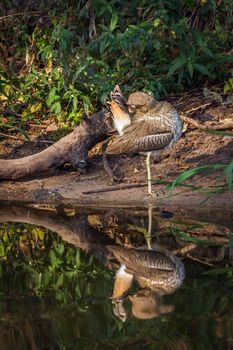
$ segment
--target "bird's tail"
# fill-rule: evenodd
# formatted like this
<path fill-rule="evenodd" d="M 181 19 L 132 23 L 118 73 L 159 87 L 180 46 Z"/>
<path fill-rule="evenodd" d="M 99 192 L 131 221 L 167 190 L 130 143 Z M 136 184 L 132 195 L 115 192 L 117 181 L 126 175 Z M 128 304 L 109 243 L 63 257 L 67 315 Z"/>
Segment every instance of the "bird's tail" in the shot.
<path fill-rule="evenodd" d="M 110 109 L 112 114 L 114 125 L 120 135 L 122 135 L 123 131 L 123 128 L 131 123 L 131 121 L 127 108 L 127 103 L 118 85 L 116 85 L 114 89 L 111 93 L 111 100 Z"/>
<path fill-rule="evenodd" d="M 126 106 L 127 104 L 127 102 L 123 95 L 119 86 L 120 85 L 116 85 L 114 88 L 114 90 L 110 93 L 111 99 L 112 101 L 116 102 L 119 106 L 120 107 L 122 108 Z"/>

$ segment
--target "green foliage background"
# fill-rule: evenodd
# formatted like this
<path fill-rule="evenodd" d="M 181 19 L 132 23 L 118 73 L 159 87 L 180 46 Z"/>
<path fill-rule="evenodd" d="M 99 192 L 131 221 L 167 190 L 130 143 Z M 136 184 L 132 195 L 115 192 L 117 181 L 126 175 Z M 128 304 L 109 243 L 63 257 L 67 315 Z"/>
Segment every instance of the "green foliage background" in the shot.
<path fill-rule="evenodd" d="M 233 27 L 233 8 L 231 0 L 176 0 L 159 1 L 137 0 L 129 1 L 111 0 L 67 1 L 51 0 L 36 2 L 3 0 L 1 3 L 0 32 L 0 99 L 7 113 L 2 115 L 2 127 L 21 127 L 22 123 L 33 118 L 47 118 L 51 116 L 72 125 L 81 120 L 83 112 L 90 113 L 99 108 L 115 84 L 120 84 L 125 92 L 140 90 L 151 92 L 158 98 L 172 92 L 179 92 L 199 86 L 207 81 L 225 83 L 231 90 Z"/>

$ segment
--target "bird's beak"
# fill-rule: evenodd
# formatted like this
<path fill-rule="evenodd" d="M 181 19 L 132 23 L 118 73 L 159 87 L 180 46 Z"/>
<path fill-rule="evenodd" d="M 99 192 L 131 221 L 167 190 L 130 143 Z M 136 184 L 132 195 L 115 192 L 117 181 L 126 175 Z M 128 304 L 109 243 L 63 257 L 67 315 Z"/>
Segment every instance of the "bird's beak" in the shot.
<path fill-rule="evenodd" d="M 119 300 L 121 301 L 114 301 L 113 304 L 113 309 L 114 313 L 120 320 L 124 322 L 126 321 L 128 316 L 128 312 L 123 303 L 125 301 Z"/>

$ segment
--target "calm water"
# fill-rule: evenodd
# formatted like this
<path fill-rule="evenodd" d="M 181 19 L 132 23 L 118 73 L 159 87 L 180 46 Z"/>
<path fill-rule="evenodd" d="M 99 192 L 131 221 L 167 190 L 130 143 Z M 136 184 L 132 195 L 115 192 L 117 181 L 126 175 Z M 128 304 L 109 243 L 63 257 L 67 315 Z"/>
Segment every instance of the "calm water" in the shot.
<path fill-rule="evenodd" d="M 168 349 L 174 350 L 198 349 L 233 349 L 233 211 L 212 211 L 201 208 L 193 210 L 172 209 L 168 211 L 156 208 L 140 210 L 102 210 L 71 208 L 48 209 L 17 206 L 2 206 L 0 212 L 0 350 L 29 349 Z"/>

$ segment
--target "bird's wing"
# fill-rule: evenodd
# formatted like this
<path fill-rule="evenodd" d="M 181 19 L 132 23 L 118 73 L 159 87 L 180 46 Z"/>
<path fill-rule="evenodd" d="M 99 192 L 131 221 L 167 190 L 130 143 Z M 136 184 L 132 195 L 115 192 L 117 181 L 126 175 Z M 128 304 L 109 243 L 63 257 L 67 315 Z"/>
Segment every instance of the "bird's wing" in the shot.
<path fill-rule="evenodd" d="M 125 271 L 130 274 L 135 275 L 140 275 L 144 277 L 151 278 L 155 276 L 160 276 L 164 275 L 173 274 L 176 268 L 176 264 L 174 262 L 170 256 L 169 258 L 169 252 L 165 254 L 165 253 L 161 251 L 145 250 L 127 249 L 117 246 L 111 247 L 109 249 L 114 255 L 118 261 L 126 266 Z"/>
<path fill-rule="evenodd" d="M 130 125 L 126 125 L 123 129 L 123 135 L 116 137 L 112 144 L 107 147 L 106 154 L 118 154 L 131 153 L 144 152 L 158 150 L 162 149 L 170 144 L 173 138 L 173 134 L 168 126 L 153 120 L 144 120 L 131 123 Z"/>
<path fill-rule="evenodd" d="M 165 275 L 166 276 L 174 274 L 175 269 L 175 265 L 173 261 L 167 256 L 160 252 L 150 251 L 139 252 L 140 255 L 136 259 L 132 259 L 132 255 L 128 257 L 128 261 L 129 262 L 125 263 L 126 267 L 125 271 L 129 273 L 129 274 L 140 275 L 146 278 L 152 278 L 161 276 Z"/>

